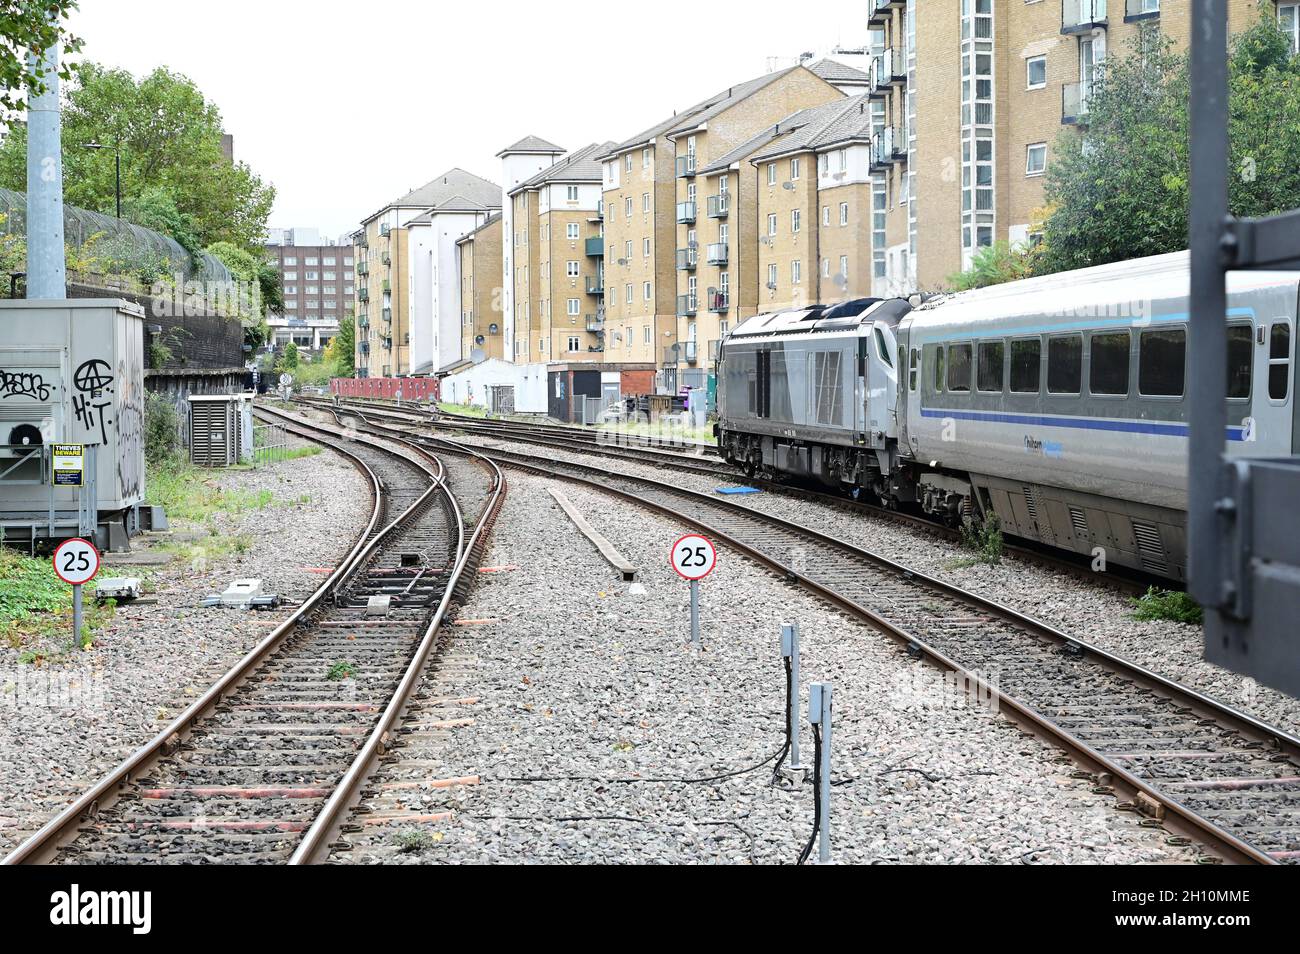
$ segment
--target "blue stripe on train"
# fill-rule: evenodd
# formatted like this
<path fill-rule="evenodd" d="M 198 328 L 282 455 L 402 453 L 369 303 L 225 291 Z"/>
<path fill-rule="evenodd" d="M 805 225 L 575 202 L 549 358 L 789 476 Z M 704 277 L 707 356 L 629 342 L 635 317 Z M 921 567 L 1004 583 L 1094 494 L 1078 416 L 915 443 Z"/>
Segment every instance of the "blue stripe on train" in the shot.
<path fill-rule="evenodd" d="M 940 410 L 922 408 L 921 417 L 930 418 L 976 421 L 991 423 L 1018 424 L 1130 433 L 1137 433 L 1179 437 L 1186 437 L 1190 434 L 1188 425 L 1181 423 L 1166 423 L 1135 420 L 1105 420 L 1077 417 L 1051 416 L 972 411 Z M 1228 426 L 1227 439 L 1231 441 L 1243 441 L 1245 437 L 1245 428 L 1238 426 Z"/>

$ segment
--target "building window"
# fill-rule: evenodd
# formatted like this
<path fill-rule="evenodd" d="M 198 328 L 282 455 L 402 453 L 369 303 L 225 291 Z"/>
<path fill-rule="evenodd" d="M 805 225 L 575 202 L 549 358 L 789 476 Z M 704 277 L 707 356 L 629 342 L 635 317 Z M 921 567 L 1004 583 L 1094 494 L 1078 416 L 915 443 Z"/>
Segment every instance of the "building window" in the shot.
<path fill-rule="evenodd" d="M 839 273 L 843 278 L 847 279 L 848 275 L 848 255 L 841 255 L 839 265 Z"/>
<path fill-rule="evenodd" d="M 283 281 L 296 281 L 298 276 L 296 271 L 287 271 L 283 273 Z"/>
<path fill-rule="evenodd" d="M 580 312 L 580 300 L 576 298 L 567 299 L 567 314 L 570 316 L 577 316 Z"/>
<path fill-rule="evenodd" d="M 580 350 L 580 340 L 578 336 L 572 335 L 568 337 L 568 352 L 574 352 Z"/>
<path fill-rule="evenodd" d="M 566 233 L 567 239 L 573 241 L 579 239 L 579 225 L 576 223 L 568 223 L 566 226 Z"/>
<path fill-rule="evenodd" d="M 652 343 L 652 329 L 650 325 L 645 325 L 643 328 L 643 343 L 648 345 Z M 631 341 L 631 333 L 629 329 L 629 344 Z"/>
<path fill-rule="evenodd" d="M 343 260 L 344 266 L 353 266 L 355 263 L 354 257 L 349 256 L 345 256 Z"/>
<path fill-rule="evenodd" d="M 625 301 L 630 306 L 633 302 L 633 286 L 631 283 L 627 283 L 625 287 Z"/>
<path fill-rule="evenodd" d="M 1047 83 L 1046 56 L 1036 56 L 1027 59 L 1027 88 L 1031 90 L 1044 88 Z"/>
<path fill-rule="evenodd" d="M 823 258 L 822 263 L 822 273 L 823 277 L 829 277 L 830 273 L 830 262 L 829 258 Z"/>
<path fill-rule="evenodd" d="M 777 215 L 771 212 L 768 216 L 768 236 L 774 236 L 777 234 Z"/>
<path fill-rule="evenodd" d="M 791 227 L 792 233 L 799 233 L 801 229 L 801 210 L 797 209 L 793 209 L 791 215 Z"/>
<path fill-rule="evenodd" d="M 632 155 L 630 152 L 625 155 L 625 171 L 630 173 L 632 169 L 633 160 Z"/>
<path fill-rule="evenodd" d="M 767 182 L 770 187 L 777 183 L 777 163 L 769 163 L 767 167 Z"/>
<path fill-rule="evenodd" d="M 297 258 L 293 256 L 286 256 L 283 260 L 283 266 L 296 266 L 298 263 Z"/>
<path fill-rule="evenodd" d="M 801 159 L 797 157 L 790 158 L 790 177 L 792 181 L 797 180 L 800 178 Z"/>
<path fill-rule="evenodd" d="M 643 237 L 643 256 L 648 258 L 651 254 L 651 239 L 648 237 Z"/>
<path fill-rule="evenodd" d="M 305 266 L 319 266 L 319 259 L 316 257 L 307 257 L 305 260 Z"/>
<path fill-rule="evenodd" d="M 624 256 L 625 260 L 624 265 L 631 260 L 633 253 L 633 247 L 631 239 L 625 241 L 625 254 Z"/>
<path fill-rule="evenodd" d="M 845 226 L 848 224 L 849 206 L 847 202 L 842 202 L 839 207 L 839 222 L 841 226 Z"/>
<path fill-rule="evenodd" d="M 774 290 L 777 286 L 777 281 L 778 269 L 776 263 L 769 263 L 768 268 L 767 287 Z"/>
<path fill-rule="evenodd" d="M 335 281 L 337 278 L 336 272 L 328 271 L 323 273 L 323 281 Z"/>
<path fill-rule="evenodd" d="M 642 154 L 642 163 L 643 169 L 647 169 L 651 167 L 652 161 L 652 150 L 648 147 L 643 149 Z"/>
<path fill-rule="evenodd" d="M 566 199 L 570 202 L 576 202 L 579 198 L 579 187 L 576 185 L 570 185 L 566 187 Z"/>
<path fill-rule="evenodd" d="M 796 285 L 801 283 L 801 260 L 794 260 L 791 264 L 791 282 Z"/>
<path fill-rule="evenodd" d="M 1041 175 L 1045 172 L 1047 148 L 1046 143 L 1030 144 L 1027 148 L 1027 155 L 1026 176 L 1032 176 Z"/>
<path fill-rule="evenodd" d="M 648 281 L 643 283 L 643 300 L 650 301 L 652 297 L 652 283 Z"/>
<path fill-rule="evenodd" d="M 643 212 L 648 214 L 651 210 L 651 196 L 649 192 L 643 193 Z"/>
<path fill-rule="evenodd" d="M 336 257 L 324 257 L 322 264 L 325 266 L 334 266 L 337 264 Z"/>
<path fill-rule="evenodd" d="M 288 296 L 292 296 L 297 294 L 297 286 L 293 285 L 285 285 L 283 288 L 283 295 Z"/>
<path fill-rule="evenodd" d="M 824 176 L 828 174 L 829 164 L 829 156 L 825 153 L 818 154 L 818 171 L 820 176 Z"/>
<path fill-rule="evenodd" d="M 577 278 L 580 273 L 579 261 L 568 261 L 566 264 L 566 273 L 568 278 Z"/>
<path fill-rule="evenodd" d="M 633 200 L 631 196 L 625 197 L 625 217 L 630 218 L 633 213 Z"/>
<path fill-rule="evenodd" d="M 830 222 L 830 210 L 829 206 L 824 206 L 822 209 L 822 226 L 829 226 Z"/>
<path fill-rule="evenodd" d="M 1280 28 L 1290 37 L 1291 49 L 1293 55 L 1300 51 L 1300 3 L 1278 4 L 1278 17 Z"/>

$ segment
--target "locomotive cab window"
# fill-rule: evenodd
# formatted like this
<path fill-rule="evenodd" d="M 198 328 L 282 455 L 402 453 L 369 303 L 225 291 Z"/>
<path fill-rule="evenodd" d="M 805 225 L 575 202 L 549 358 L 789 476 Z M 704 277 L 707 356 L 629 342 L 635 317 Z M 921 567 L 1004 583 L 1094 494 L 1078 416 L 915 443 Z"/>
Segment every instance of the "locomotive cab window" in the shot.
<path fill-rule="evenodd" d="M 1284 321 L 1273 323 L 1270 328 L 1269 375 L 1269 399 L 1276 401 L 1285 401 L 1289 393 L 1290 367 L 1290 346 L 1291 332 L 1290 325 Z"/>
<path fill-rule="evenodd" d="M 1139 338 L 1139 393 L 1144 396 L 1180 397 L 1184 394 L 1186 350 L 1186 330 L 1182 328 L 1142 331 Z"/>
<path fill-rule="evenodd" d="M 999 341 L 981 342 L 978 347 L 977 390 L 987 392 L 999 392 L 1003 391 L 1005 346 L 1003 342 Z"/>
<path fill-rule="evenodd" d="M 969 392 L 971 387 L 972 355 L 972 346 L 967 344 L 948 345 L 947 390 L 955 392 Z"/>
<path fill-rule="evenodd" d="M 1047 389 L 1049 393 L 1060 394 L 1078 394 L 1081 390 L 1082 356 L 1082 335 L 1069 335 L 1048 338 L 1048 374 Z"/>
<path fill-rule="evenodd" d="M 1041 361 L 1041 341 L 1037 338 L 1012 340 L 1010 350 L 1010 391 L 1018 393 L 1038 393 L 1040 389 Z"/>
<path fill-rule="evenodd" d="M 1107 396 L 1126 396 L 1128 392 L 1131 338 L 1129 331 L 1109 333 L 1095 333 L 1090 336 L 1090 356 L 1089 389 L 1091 394 Z"/>
<path fill-rule="evenodd" d="M 893 360 L 886 344 L 882 330 L 878 326 L 874 330 L 874 337 L 879 355 L 880 359 L 886 366 L 893 367 Z"/>
<path fill-rule="evenodd" d="M 1228 399 L 1249 399 L 1251 392 L 1253 348 L 1253 328 L 1247 324 L 1229 325 L 1227 333 L 1228 376 L 1227 395 Z"/>

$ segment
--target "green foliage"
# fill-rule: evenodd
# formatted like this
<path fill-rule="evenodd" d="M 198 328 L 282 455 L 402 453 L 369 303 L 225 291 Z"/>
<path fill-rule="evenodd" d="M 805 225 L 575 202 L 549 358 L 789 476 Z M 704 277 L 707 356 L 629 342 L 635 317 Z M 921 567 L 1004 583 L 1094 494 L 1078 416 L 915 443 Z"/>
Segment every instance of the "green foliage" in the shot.
<path fill-rule="evenodd" d="M 1125 54 L 1111 53 L 1089 97 L 1086 127 L 1081 134 L 1068 130 L 1059 137 L 1047 172 L 1046 193 L 1053 210 L 1045 222 L 1045 245 L 1036 268 L 1040 274 L 1185 249 L 1187 244 L 1189 197 L 1188 57 L 1155 31 L 1144 30 Z M 1233 215 L 1262 216 L 1300 207 L 1300 98 L 1300 61 L 1290 55 L 1289 40 L 1278 27 L 1271 5 L 1265 6 L 1257 23 L 1234 38 L 1230 66 L 1229 124 L 1230 138 L 1230 208 Z"/>
<path fill-rule="evenodd" d="M 990 515 L 987 519 L 980 521 L 973 520 L 962 525 L 961 536 L 963 546 L 976 552 L 976 562 L 994 565 L 1000 563 L 1004 548 L 1004 543 L 999 521 L 995 516 Z"/>
<path fill-rule="evenodd" d="M 327 350 L 332 352 L 331 356 L 335 376 L 343 378 L 352 378 L 355 374 L 356 325 L 354 316 L 346 316 L 340 323 L 338 333 L 331 342 Z"/>
<path fill-rule="evenodd" d="M 1186 592 L 1162 590 L 1150 586 L 1142 597 L 1133 600 L 1135 610 L 1132 615 L 1134 619 L 1143 621 L 1162 620 L 1199 625 L 1203 622 L 1203 613 L 1201 607 L 1195 603 Z"/>
<path fill-rule="evenodd" d="M 247 308 L 241 298 L 239 306 L 239 316 L 245 327 L 244 337 L 245 343 L 256 349 L 264 345 L 271 335 L 266 319 L 267 311 L 283 309 L 283 302 L 278 274 L 261 247 L 254 253 L 224 240 L 208 246 L 205 250 L 226 265 L 234 279 L 255 298 Z"/>
<path fill-rule="evenodd" d="M 351 678 L 355 675 L 356 669 L 353 663 L 345 661 L 340 661 L 332 664 L 327 673 L 326 678 L 331 681 L 338 681 Z"/>
<path fill-rule="evenodd" d="M 145 432 L 145 454 L 147 463 L 160 464 L 173 458 L 180 450 L 179 420 L 174 404 L 163 393 L 150 392 L 147 397 L 144 416 Z"/>
<path fill-rule="evenodd" d="M 59 76 L 65 80 L 71 78 L 66 63 L 66 54 L 80 51 L 82 40 L 68 33 L 64 20 L 78 5 L 77 0 L 43 0 L 39 3 L 10 1 L 0 5 L 0 35 L 4 42 L 0 44 L 0 112 L 8 113 L 26 108 L 25 91 L 29 88 L 46 89 L 45 76 L 41 71 L 31 71 L 25 52 L 46 50 L 58 42 L 64 55 L 60 57 Z"/>
<path fill-rule="evenodd" d="M 390 841 L 403 853 L 418 853 L 433 847 L 436 839 L 429 833 L 418 829 L 406 828 L 393 833 L 390 837 Z"/>
<path fill-rule="evenodd" d="M 948 282 L 955 291 L 965 291 L 1029 277 L 1034 274 L 1038 251 L 1037 247 L 1012 246 L 1008 241 L 1001 241 L 980 249 L 973 256 L 970 270 L 949 275 Z"/>
<path fill-rule="evenodd" d="M 181 244 L 191 250 L 224 240 L 244 249 L 260 248 L 275 191 L 244 164 L 225 160 L 222 150 L 222 124 L 219 109 L 186 76 L 161 68 L 138 80 L 127 71 L 85 62 L 77 66 L 65 91 L 62 134 L 65 200 L 70 204 L 111 214 L 115 211 L 115 150 L 120 150 L 124 214 L 148 219 L 151 227 L 163 226 Z M 26 126 L 15 123 L 0 146 L 0 185 L 23 191 L 26 183 Z M 87 143 L 98 143 L 105 148 L 85 149 Z"/>
<path fill-rule="evenodd" d="M 16 649 L 37 640 L 65 639 L 72 628 L 72 588 L 57 578 L 48 559 L 27 557 L 9 548 L 0 546 L 0 630 L 7 645 Z M 82 634 L 69 648 L 90 649 L 94 633 L 111 619 L 114 607 L 110 602 L 100 606 L 92 600 L 86 608 Z M 19 661 L 24 664 L 37 664 L 45 658 L 46 652 L 38 648 L 28 648 L 20 655 Z"/>
<path fill-rule="evenodd" d="M 281 355 L 279 359 L 276 363 L 276 371 L 283 373 L 285 372 L 292 373 L 298 370 L 300 360 L 297 346 L 293 341 L 289 341 L 285 345 Z"/>

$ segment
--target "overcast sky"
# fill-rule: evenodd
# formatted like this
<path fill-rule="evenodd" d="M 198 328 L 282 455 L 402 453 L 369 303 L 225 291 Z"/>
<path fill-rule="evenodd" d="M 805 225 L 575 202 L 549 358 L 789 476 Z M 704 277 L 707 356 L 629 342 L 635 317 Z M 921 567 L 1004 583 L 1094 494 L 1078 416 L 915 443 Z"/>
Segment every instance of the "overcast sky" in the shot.
<path fill-rule="evenodd" d="M 866 0 L 745 0 L 620 3 L 578 0 L 556 3 L 470 2 L 225 0 L 201 4 L 186 0 L 82 0 L 72 30 L 86 41 L 82 56 L 141 75 L 162 64 L 189 76 L 220 109 L 237 157 L 277 187 L 271 227 L 315 226 L 335 238 L 386 202 L 456 166 L 500 182 L 498 151 L 526 134 L 536 134 L 571 150 L 593 141 L 619 140 L 731 84 L 766 72 L 769 58 L 866 43 Z"/>

